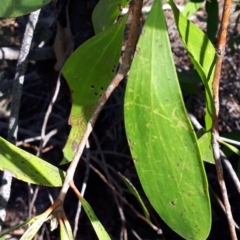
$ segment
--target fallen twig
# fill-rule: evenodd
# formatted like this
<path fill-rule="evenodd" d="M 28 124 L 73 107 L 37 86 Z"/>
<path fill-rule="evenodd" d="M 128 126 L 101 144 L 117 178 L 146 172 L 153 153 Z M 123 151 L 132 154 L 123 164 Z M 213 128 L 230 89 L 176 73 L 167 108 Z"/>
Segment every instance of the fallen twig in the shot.
<path fill-rule="evenodd" d="M 226 40 L 228 23 L 229 23 L 230 10 L 232 2 L 232 0 L 225 0 L 224 3 L 221 23 L 218 37 L 217 50 L 217 55 L 215 71 L 214 77 L 212 85 L 213 93 L 214 109 L 214 113 L 212 116 L 212 144 L 213 152 L 217 174 L 218 180 L 222 194 L 224 204 L 225 208 L 230 231 L 231 239 L 237 240 L 235 227 L 230 204 L 228 198 L 227 191 L 224 179 L 221 161 L 219 145 L 218 141 L 219 135 L 218 119 L 219 113 L 219 85 L 220 81 L 222 64 L 225 51 Z"/>
<path fill-rule="evenodd" d="M 13 88 L 12 92 L 13 92 L 12 96 L 11 111 L 9 123 L 8 139 L 11 143 L 15 144 L 17 138 L 18 124 L 18 118 L 19 112 L 22 93 L 22 88 L 24 81 L 25 70 L 27 62 L 27 58 L 30 48 L 34 32 L 35 27 L 39 17 L 40 9 L 34 12 L 29 15 L 29 19 L 25 31 L 23 41 L 21 47 L 19 58 L 17 64 L 17 68 L 14 80 Z M 0 232 L 1 230 L 3 221 L 5 220 L 6 214 L 6 208 L 8 201 L 10 197 L 11 189 L 12 175 L 6 172 L 3 173 L 1 188 L 0 191 Z"/>
<path fill-rule="evenodd" d="M 42 47 L 44 48 L 40 48 L 32 49 L 29 53 L 27 57 L 28 60 L 41 61 L 39 60 L 54 59 L 55 57 L 55 53 L 54 55 L 53 47 Z M 16 47 L 1 47 L 0 50 L 0 59 L 3 60 L 16 60 L 19 58 L 21 49 L 20 49 Z"/>

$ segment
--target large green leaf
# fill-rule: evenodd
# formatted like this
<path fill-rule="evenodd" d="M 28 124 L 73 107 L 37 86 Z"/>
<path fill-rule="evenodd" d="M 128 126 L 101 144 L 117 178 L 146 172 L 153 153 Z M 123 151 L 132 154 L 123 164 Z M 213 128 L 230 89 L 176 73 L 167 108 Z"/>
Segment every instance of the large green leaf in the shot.
<path fill-rule="evenodd" d="M 2 0 L 0 6 L 0 17 L 16 17 L 24 15 L 36 10 L 52 1 L 50 0 Z"/>
<path fill-rule="evenodd" d="M 187 239 L 206 239 L 209 233 L 211 222 L 211 210 L 209 202 L 208 186 L 202 160 L 199 151 L 196 137 L 193 129 L 188 119 L 182 98 L 174 65 L 163 12 L 160 0 L 155 0 L 151 11 L 147 19 L 137 46 L 137 53 L 133 61 L 129 77 L 127 84 L 124 107 L 124 114 L 126 131 L 132 156 L 143 188 L 148 198 L 152 205 L 166 223 L 181 236 Z"/>
<path fill-rule="evenodd" d="M 30 183 L 47 186 L 53 186 L 57 187 L 62 186 L 64 180 L 65 172 L 45 161 L 19 148 L 0 137 L 0 170 L 9 172 L 16 178 L 23 181 Z"/>
<path fill-rule="evenodd" d="M 129 2 L 131 0 L 114 0 L 108 1 L 110 0 L 100 0 L 94 9 L 92 16 L 92 20 L 94 28 L 96 34 L 99 33 L 104 30 L 111 26 L 117 18 L 121 12 L 121 8 L 126 6 Z"/>
<path fill-rule="evenodd" d="M 113 76 L 115 75 L 120 55 L 125 24 L 127 17 L 126 15 L 123 20 L 117 23 L 111 27 L 95 36 L 79 47 L 71 56 L 64 65 L 62 72 L 66 79 L 72 91 L 73 102 L 69 122 L 72 126 L 71 131 L 64 149 L 64 156 L 65 158 L 62 162 L 62 164 L 72 161 L 73 157 L 85 131 L 87 123 L 92 115 L 101 96 L 109 84 Z"/>
<path fill-rule="evenodd" d="M 214 107 L 212 95 L 212 84 L 214 72 L 216 55 L 215 50 L 211 42 L 203 32 L 195 25 L 188 20 L 181 14 L 176 6 L 172 0 L 166 0 L 171 5 L 174 15 L 176 24 L 183 43 L 185 47 L 188 52 L 192 62 L 197 71 L 200 76 L 202 81 L 205 86 L 206 93 L 207 109 L 205 120 L 206 126 L 206 130 L 209 130 L 212 126 L 212 122 L 211 117 L 214 111 L 213 112 Z"/>

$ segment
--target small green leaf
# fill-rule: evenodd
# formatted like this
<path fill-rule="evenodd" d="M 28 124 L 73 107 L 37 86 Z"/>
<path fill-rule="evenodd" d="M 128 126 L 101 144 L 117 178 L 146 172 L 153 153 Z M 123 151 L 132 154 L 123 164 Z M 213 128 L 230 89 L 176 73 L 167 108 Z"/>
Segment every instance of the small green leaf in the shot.
<path fill-rule="evenodd" d="M 188 19 L 190 17 L 200 8 L 204 1 L 202 0 L 198 1 L 200 0 L 195 1 L 197 0 L 190 0 L 185 6 L 183 11 L 182 12 L 183 16 L 187 18 Z"/>
<path fill-rule="evenodd" d="M 63 240 L 69 240 L 69 239 L 66 229 L 62 220 L 62 218 L 59 222 L 60 230 L 60 239 Z"/>
<path fill-rule="evenodd" d="M 162 5 L 160 0 L 155 0 L 145 24 L 137 46 L 137 53 L 133 60 L 129 75 L 125 96 L 124 111 L 125 126 L 130 149 L 137 172 L 142 185 L 147 197 L 154 208 L 164 221 L 175 231 L 185 239 L 206 239 L 209 233 L 211 225 L 211 209 L 209 201 L 208 186 L 206 177 L 197 142 L 196 136 L 187 116 L 176 74 L 167 30 Z"/>
<path fill-rule="evenodd" d="M 33 223 L 27 230 L 20 239 L 21 240 L 29 240 L 33 239 L 33 238 L 36 234 L 40 228 L 47 219 L 48 215 L 49 217 L 49 212 L 46 212 L 36 217 L 34 222 Z"/>
<path fill-rule="evenodd" d="M 30 183 L 46 186 L 53 186 L 57 187 L 62 186 L 65 175 L 65 172 L 45 161 L 19 148 L 0 137 L 0 170 L 9 172 L 14 177 L 20 180 Z"/>
<path fill-rule="evenodd" d="M 51 2 L 51 0 L 5 0 L 1 2 L 0 9 L 0 17 L 16 17 L 20 16 L 25 15 L 38 9 Z"/>
<path fill-rule="evenodd" d="M 211 42 L 203 32 L 199 28 L 184 17 L 180 12 L 172 0 L 166 0 L 170 4 L 174 14 L 175 20 L 180 36 L 185 47 L 188 52 L 192 62 L 197 71 L 200 76 L 202 81 L 205 86 L 207 106 L 207 109 L 205 118 L 206 130 L 210 130 L 212 126 L 212 121 L 211 117 L 214 112 L 214 107 L 212 93 L 212 83 L 214 74 L 216 54 L 215 49 Z"/>
<path fill-rule="evenodd" d="M 240 152 L 239 149 L 238 149 L 230 144 L 225 142 L 226 141 L 224 141 L 220 139 L 218 140 L 219 142 L 220 143 L 229 149 L 233 152 L 240 156 Z"/>
<path fill-rule="evenodd" d="M 205 134 L 198 139 L 198 144 L 200 151 L 201 157 L 203 161 L 213 164 L 215 164 L 215 161 L 213 155 L 212 147 L 211 145 L 208 137 L 209 135 L 205 133 Z"/>
<path fill-rule="evenodd" d="M 83 197 L 79 196 L 79 199 L 90 221 L 99 239 L 100 240 L 108 240 L 112 239 L 110 237 L 104 228 L 101 223 L 96 216 L 93 210 L 89 204 Z"/>
<path fill-rule="evenodd" d="M 64 222 L 67 235 L 68 235 L 68 239 L 70 240 L 74 240 L 74 239 L 71 227 L 69 222 L 66 218 L 66 215 L 65 217 L 65 221 Z"/>
<path fill-rule="evenodd" d="M 60 236 L 61 240 L 74 240 L 71 227 L 68 220 L 67 219 L 65 215 L 65 212 L 64 215 L 63 219 L 59 219 L 60 231 Z"/>
<path fill-rule="evenodd" d="M 69 122 L 72 126 L 67 142 L 64 148 L 64 155 L 65 159 L 59 164 L 63 164 L 71 161 L 75 153 L 83 135 L 86 129 L 87 123 L 90 119 L 100 98 L 110 83 L 113 76 L 115 75 L 121 51 L 124 29 L 127 16 L 125 16 L 122 20 L 106 30 L 93 37 L 78 48 L 70 57 L 66 62 L 62 70 L 62 72 L 67 81 L 72 92 L 72 96 L 73 100 L 70 118 L 69 117 Z"/>
<path fill-rule="evenodd" d="M 145 216 L 150 222 L 150 215 L 142 199 L 137 190 L 133 185 L 126 177 L 119 173 L 119 175 L 122 179 L 124 183 L 131 192 L 136 198 L 140 204 L 143 210 Z"/>
<path fill-rule="evenodd" d="M 128 4 L 130 0 L 110 0 L 112 1 L 106 0 L 100 0 L 94 9 L 92 16 L 92 20 L 94 28 L 96 34 L 101 32 L 101 31 L 105 30 L 112 25 L 120 14 L 121 12 L 121 8 L 124 7 Z"/>

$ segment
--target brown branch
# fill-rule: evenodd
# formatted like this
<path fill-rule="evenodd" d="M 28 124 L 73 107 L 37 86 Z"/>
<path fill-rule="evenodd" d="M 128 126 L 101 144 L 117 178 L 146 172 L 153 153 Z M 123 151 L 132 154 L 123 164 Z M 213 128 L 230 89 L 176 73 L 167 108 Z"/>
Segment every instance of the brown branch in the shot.
<path fill-rule="evenodd" d="M 62 201 L 64 201 L 67 192 L 70 184 L 73 180 L 74 174 L 79 161 L 82 154 L 87 140 L 91 132 L 99 114 L 104 106 L 109 97 L 125 76 L 128 72 L 131 64 L 135 46 L 137 38 L 137 34 L 138 26 L 141 14 L 142 5 L 143 0 L 135 0 L 135 3 L 133 7 L 133 15 L 132 22 L 124 54 L 122 63 L 116 75 L 112 80 L 110 84 L 100 99 L 95 110 L 87 124 L 86 130 L 82 138 L 75 155 L 66 173 L 65 181 L 64 182 L 58 198 Z"/>
<path fill-rule="evenodd" d="M 115 187 L 111 184 L 101 172 L 92 165 L 90 163 L 90 168 L 95 172 L 106 185 L 118 196 L 120 200 L 130 208 L 136 215 L 138 217 L 143 221 L 149 225 L 153 230 L 157 232 L 157 234 L 162 234 L 162 230 L 155 225 L 148 219 L 143 215 L 136 210 L 133 205 L 131 205 L 128 201 L 122 194 L 117 191 Z M 70 183 L 70 184 L 72 188 L 72 183 Z M 77 190 L 72 189 L 75 191 Z M 85 158 L 84 160 L 86 161 Z M 73 184 L 74 186 L 74 183 Z"/>
<path fill-rule="evenodd" d="M 229 23 L 230 10 L 232 2 L 232 0 L 225 0 L 223 10 L 221 24 L 220 26 L 217 47 L 217 55 L 215 71 L 212 87 L 213 91 L 214 109 L 214 113 L 212 117 L 212 141 L 213 153 L 215 161 L 218 180 L 222 194 L 228 222 L 230 231 L 231 239 L 237 239 L 236 233 L 235 226 L 228 197 L 222 169 L 220 152 L 218 140 L 219 136 L 218 124 L 219 108 L 219 85 L 220 81 L 222 64 L 225 51 L 226 40 L 228 23 Z"/>

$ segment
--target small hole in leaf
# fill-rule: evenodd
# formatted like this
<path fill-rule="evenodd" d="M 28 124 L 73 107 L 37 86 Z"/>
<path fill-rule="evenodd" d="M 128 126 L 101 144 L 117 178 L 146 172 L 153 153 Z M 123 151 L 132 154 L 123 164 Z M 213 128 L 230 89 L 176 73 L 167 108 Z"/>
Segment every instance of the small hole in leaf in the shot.
<path fill-rule="evenodd" d="M 103 87 L 100 88 L 103 92 L 104 88 Z"/>
<path fill-rule="evenodd" d="M 173 206 L 175 206 L 175 202 L 173 201 L 172 201 L 169 203 Z"/>
<path fill-rule="evenodd" d="M 96 91 L 95 93 L 96 97 L 98 94 Z"/>
<path fill-rule="evenodd" d="M 94 85 L 91 85 L 90 88 L 93 89 L 94 89 Z"/>

